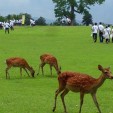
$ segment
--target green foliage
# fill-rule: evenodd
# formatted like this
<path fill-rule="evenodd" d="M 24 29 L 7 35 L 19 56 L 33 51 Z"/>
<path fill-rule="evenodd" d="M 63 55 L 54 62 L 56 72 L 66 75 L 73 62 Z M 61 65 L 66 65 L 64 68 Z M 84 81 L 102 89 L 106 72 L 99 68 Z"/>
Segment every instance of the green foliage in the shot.
<path fill-rule="evenodd" d="M 97 4 L 101 4 L 106 0 L 52 0 L 53 2 L 54 4 L 55 2 L 55 9 L 54 7 L 55 16 L 59 19 L 61 20 L 63 17 L 69 17 L 71 20 L 72 21 L 71 24 L 72 26 L 74 23 L 75 17 L 75 13 L 78 13 L 83 14 L 84 12 L 89 10 L 91 8 L 88 6 L 93 5 L 97 3 Z"/>
<path fill-rule="evenodd" d="M 25 14 L 25 25 L 30 25 L 30 23 L 31 15 L 26 13 Z"/>
<path fill-rule="evenodd" d="M 0 21 L 4 22 L 5 21 L 13 20 L 13 19 L 17 20 L 22 19 L 22 15 L 24 14 L 25 16 L 25 25 L 29 25 L 30 23 L 31 15 L 27 13 L 21 13 L 17 15 L 15 14 L 8 14 L 6 17 L 0 16 Z"/>
<path fill-rule="evenodd" d="M 19 19 L 21 19 L 23 14 L 24 16 L 25 14 L 25 25 L 30 25 L 30 23 L 31 15 L 27 13 L 20 13 L 18 16 Z"/>
<path fill-rule="evenodd" d="M 87 11 L 85 12 L 84 13 L 82 24 L 83 22 L 83 24 L 88 26 L 88 25 L 93 23 L 92 19 L 92 15 Z"/>
<path fill-rule="evenodd" d="M 0 22 L 4 22 L 4 20 L 5 20 L 3 16 L 0 16 Z"/>
<path fill-rule="evenodd" d="M 46 21 L 44 17 L 40 17 L 36 20 L 35 24 L 36 22 L 36 25 L 46 25 Z"/>
<path fill-rule="evenodd" d="M 54 102 L 54 96 L 55 92 L 58 87 L 57 74 L 53 68 L 53 77 L 50 76 L 50 71 L 49 66 L 46 65 L 44 69 L 45 71 L 45 77 L 41 73 L 37 76 L 35 73 L 35 78 L 31 78 L 27 76 L 23 69 L 23 75 L 21 79 L 20 77 L 19 68 L 12 68 L 9 71 L 10 77 L 9 81 L 5 79 L 5 67 L 6 69 L 5 59 L 7 58 L 16 56 L 25 58 L 31 66 L 35 69 L 36 73 L 37 73 L 40 62 L 40 55 L 44 53 L 50 53 L 54 55 L 58 60 L 59 65 L 62 67 L 62 71 L 74 71 L 88 74 L 96 78 L 102 73 L 97 69 L 97 65 L 100 64 L 104 67 L 110 66 L 113 73 L 113 53 L 112 55 L 113 47 L 112 43 L 107 44 L 105 43 L 99 43 L 99 38 L 97 43 L 93 43 L 92 37 L 90 37 L 90 27 L 79 26 L 73 27 L 66 27 L 40 26 L 32 27 L 28 27 L 15 27 L 15 31 L 10 31 L 10 34 L 4 34 L 4 30 L 0 30 L 0 88 L 0 113 L 53 113 L 52 109 Z M 113 105 L 113 81 L 109 80 L 106 80 L 102 87 L 97 91 L 97 97 L 102 113 L 113 113 L 112 103 Z M 66 103 L 67 107 L 67 111 L 70 113 L 78 113 L 79 107 L 80 97 L 78 93 L 69 92 L 65 98 Z M 83 108 L 82 109 L 82 113 L 96 113 L 97 109 L 94 104 L 91 95 L 85 95 Z M 56 113 L 63 113 L 63 108 L 60 96 L 58 96 Z"/>

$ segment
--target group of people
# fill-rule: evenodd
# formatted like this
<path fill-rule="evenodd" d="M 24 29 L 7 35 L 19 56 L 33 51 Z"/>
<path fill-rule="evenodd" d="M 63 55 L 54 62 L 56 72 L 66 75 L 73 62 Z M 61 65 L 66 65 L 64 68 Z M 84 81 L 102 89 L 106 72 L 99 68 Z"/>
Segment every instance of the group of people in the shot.
<path fill-rule="evenodd" d="M 9 35 L 9 29 L 14 30 L 14 22 L 15 21 L 11 20 L 8 22 L 9 21 L 4 22 L 0 22 L 0 25 L 1 29 L 4 28 L 6 34 L 7 32 Z"/>
<path fill-rule="evenodd" d="M 67 19 L 65 16 L 64 19 L 63 17 L 61 21 L 62 25 L 70 25 L 71 23 L 71 19 L 67 17 Z"/>
<path fill-rule="evenodd" d="M 102 25 L 101 21 L 98 26 L 97 23 L 94 24 L 91 29 L 92 31 L 92 35 L 94 43 L 95 42 L 97 42 L 97 38 L 99 33 L 99 39 L 100 43 L 103 43 L 105 39 L 106 44 L 107 43 L 109 43 L 111 38 L 112 44 L 113 42 L 113 27 L 112 25 L 112 29 L 110 25 L 108 25 L 104 27 L 104 25 Z"/>
<path fill-rule="evenodd" d="M 5 30 L 5 34 L 8 33 L 9 35 L 9 30 L 12 29 L 10 30 L 14 30 L 14 25 L 16 25 L 21 26 L 22 24 L 22 19 L 16 20 L 15 19 L 8 21 L 4 22 L 0 22 L 0 29 L 4 29 Z M 30 20 L 30 26 L 35 26 L 35 20 L 31 19 Z"/>
<path fill-rule="evenodd" d="M 30 26 L 35 26 L 35 20 L 31 19 L 30 20 Z"/>

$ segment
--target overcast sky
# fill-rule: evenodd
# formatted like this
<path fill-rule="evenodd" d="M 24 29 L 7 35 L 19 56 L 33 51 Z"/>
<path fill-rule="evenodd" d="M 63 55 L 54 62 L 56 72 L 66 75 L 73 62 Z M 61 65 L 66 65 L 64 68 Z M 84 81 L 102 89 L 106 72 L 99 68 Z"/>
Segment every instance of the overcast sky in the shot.
<path fill-rule="evenodd" d="M 55 20 L 54 9 L 54 5 L 52 1 L 53 0 L 0 0 L 0 14 L 1 16 L 5 16 L 9 14 L 13 14 L 26 13 L 31 14 L 32 17 L 39 17 L 41 16 L 48 19 Z M 100 22 L 100 21 L 105 23 L 109 23 L 113 24 L 113 0 L 106 0 L 106 2 L 104 2 L 101 6 L 97 5 L 91 7 L 90 13 L 91 13 L 93 17 L 93 21 L 96 22 Z M 81 15 L 77 15 L 77 20 L 82 20 L 82 16 Z"/>

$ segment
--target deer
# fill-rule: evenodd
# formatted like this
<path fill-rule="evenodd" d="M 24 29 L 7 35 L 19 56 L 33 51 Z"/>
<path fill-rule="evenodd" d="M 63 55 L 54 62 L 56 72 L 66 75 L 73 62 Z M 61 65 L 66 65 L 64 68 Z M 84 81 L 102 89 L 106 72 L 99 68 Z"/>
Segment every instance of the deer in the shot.
<path fill-rule="evenodd" d="M 50 66 L 50 72 L 52 77 L 52 67 L 54 67 L 57 73 L 57 74 L 61 73 L 61 67 L 58 67 L 58 63 L 56 58 L 52 55 L 48 54 L 42 54 L 40 57 L 41 63 L 40 63 L 37 75 L 40 73 L 40 67 L 42 71 L 42 75 L 44 75 L 44 72 L 43 67 L 47 64 L 51 65 Z"/>
<path fill-rule="evenodd" d="M 30 77 L 29 73 L 26 71 L 29 70 L 30 72 L 32 77 L 34 77 L 35 72 L 33 68 L 29 66 L 29 65 L 25 59 L 23 58 L 17 57 L 14 57 L 6 59 L 6 66 L 7 64 L 6 71 L 6 79 L 7 79 L 9 74 L 8 71 L 11 67 L 19 67 L 20 69 L 20 74 L 22 78 L 22 70 L 23 68 L 29 77 Z M 10 79 L 10 76 L 9 77 Z"/>
<path fill-rule="evenodd" d="M 67 111 L 64 98 L 66 94 L 68 94 L 69 91 L 76 92 L 80 92 L 80 104 L 79 113 L 81 113 L 81 111 L 84 99 L 84 95 L 87 94 L 91 94 L 92 97 L 95 104 L 97 108 L 99 113 L 102 113 L 99 107 L 99 105 L 97 101 L 96 94 L 97 91 L 99 87 L 101 87 L 105 80 L 108 79 L 113 79 L 113 77 L 110 70 L 110 67 L 106 68 L 104 68 L 100 65 L 98 65 L 98 68 L 102 73 L 99 78 L 94 78 L 86 74 L 84 74 L 76 72 L 68 72 L 70 71 L 60 73 L 58 77 L 59 87 L 56 91 L 55 94 L 55 100 L 53 109 L 53 113 L 56 109 L 56 103 L 58 94 L 61 93 L 61 98 L 64 109 L 64 112 L 67 113 Z"/>

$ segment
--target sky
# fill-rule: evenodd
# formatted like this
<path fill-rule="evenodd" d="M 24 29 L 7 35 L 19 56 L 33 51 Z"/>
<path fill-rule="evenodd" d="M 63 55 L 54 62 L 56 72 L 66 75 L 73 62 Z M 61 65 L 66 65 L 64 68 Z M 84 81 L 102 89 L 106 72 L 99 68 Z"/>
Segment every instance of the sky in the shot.
<path fill-rule="evenodd" d="M 39 18 L 41 16 L 47 19 L 51 20 L 55 20 L 54 8 L 54 4 L 53 4 L 52 0 L 0 0 L 0 15 L 3 16 L 7 16 L 9 14 L 13 14 L 26 13 L 31 14 L 32 17 L 36 17 Z M 107 23 L 112 24 L 113 24 L 113 0 L 107 0 L 101 5 L 97 5 L 97 4 L 93 6 L 91 6 L 90 13 L 91 13 L 93 18 L 93 22 L 103 22 L 107 24 Z M 80 21 L 82 20 L 82 15 L 77 14 L 76 17 L 77 20 Z"/>

